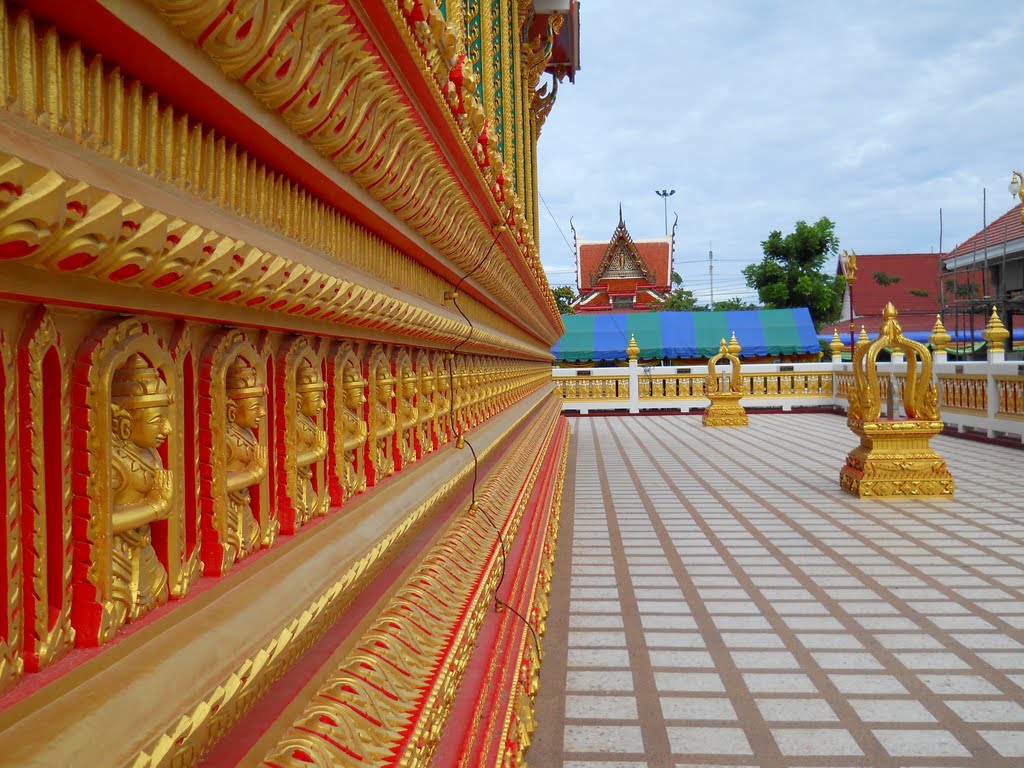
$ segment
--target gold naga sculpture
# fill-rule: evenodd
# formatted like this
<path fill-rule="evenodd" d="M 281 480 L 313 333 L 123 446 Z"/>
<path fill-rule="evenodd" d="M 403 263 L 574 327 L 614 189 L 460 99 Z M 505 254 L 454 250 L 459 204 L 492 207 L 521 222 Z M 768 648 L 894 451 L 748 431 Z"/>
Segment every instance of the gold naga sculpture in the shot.
<path fill-rule="evenodd" d="M 168 417 L 171 395 L 159 372 L 140 353 L 133 353 L 114 374 L 111 386 L 111 410 L 112 428 L 110 485 L 111 497 L 111 549 L 110 553 L 111 599 L 114 626 L 139 618 L 168 600 L 168 575 L 154 548 L 150 524 L 169 517 L 174 496 L 172 474 L 164 465 L 159 449 L 171 432 L 171 424 Z"/>
<path fill-rule="evenodd" d="M 733 333 L 729 343 L 722 337 L 719 352 L 708 361 L 708 372 L 706 382 L 706 396 L 712 401 L 703 416 L 702 422 L 705 427 L 725 427 L 748 426 L 748 418 L 746 410 L 738 403 L 745 393 L 742 385 L 741 366 L 738 354 L 742 349 Z M 723 358 L 732 364 L 728 388 L 724 388 L 723 384 L 716 372 L 716 365 Z"/>
<path fill-rule="evenodd" d="M 854 386 L 849 393 L 848 427 L 860 437 L 860 444 L 850 452 L 840 473 L 840 486 L 845 490 L 861 497 L 925 496 L 945 496 L 953 494 L 954 482 L 941 456 L 930 447 L 929 439 L 943 430 L 943 422 L 939 420 L 937 389 L 932 379 L 932 359 L 927 347 L 903 336 L 895 308 L 890 301 L 885 307 L 879 335 L 873 342 L 858 342 L 853 353 Z M 877 371 L 877 356 L 883 348 L 903 351 L 908 359 L 902 399 L 907 418 L 896 418 L 894 411 L 882 417 L 881 387 Z"/>

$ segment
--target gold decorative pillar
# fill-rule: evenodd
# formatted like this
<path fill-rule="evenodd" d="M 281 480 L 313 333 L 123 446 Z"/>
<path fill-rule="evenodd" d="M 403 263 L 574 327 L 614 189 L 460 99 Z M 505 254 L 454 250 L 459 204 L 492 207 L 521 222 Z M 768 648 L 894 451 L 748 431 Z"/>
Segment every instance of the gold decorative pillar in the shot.
<path fill-rule="evenodd" d="M 708 427 L 735 427 L 748 425 L 748 417 L 745 410 L 739 403 L 744 394 L 742 383 L 741 366 L 738 354 L 742 350 L 734 334 L 728 344 L 725 339 L 721 339 L 719 353 L 711 358 L 708 363 L 708 372 L 706 380 L 706 394 L 711 402 L 703 415 L 702 424 Z M 732 364 L 728 388 L 723 387 L 716 370 L 716 365 L 723 358 Z"/>
<path fill-rule="evenodd" d="M 412 367 L 412 362 L 408 350 L 402 349 L 397 353 L 394 368 L 396 405 L 395 403 L 396 423 L 395 469 L 399 471 L 417 460 L 416 445 L 416 430 L 419 419 L 416 400 L 418 382 Z"/>
<path fill-rule="evenodd" d="M 449 370 L 450 361 L 444 356 L 451 353 L 444 353 L 436 352 L 433 356 L 433 364 L 435 396 L 435 406 L 434 426 L 435 448 L 445 444 L 449 441 L 454 422 L 451 411 L 452 406 L 451 395 L 452 377 Z"/>
<path fill-rule="evenodd" d="M 857 344 L 853 357 L 854 386 L 849 393 L 848 426 L 860 439 L 860 445 L 850 452 L 840 474 L 840 487 L 860 497 L 925 496 L 953 495 L 953 480 L 941 456 L 929 446 L 930 438 L 942 431 L 943 424 L 939 419 L 937 390 L 932 378 L 932 361 L 927 346 L 903 337 L 894 306 L 890 303 L 885 307 L 879 336 L 872 342 Z M 903 350 L 907 355 L 907 368 L 903 396 L 903 404 L 907 419 L 881 418 L 882 391 L 877 372 L 877 355 L 886 347 Z"/>
<path fill-rule="evenodd" d="M 24 665 L 20 651 L 22 630 L 21 580 L 18 575 L 22 572 L 20 532 L 17 437 L 18 420 L 16 379 L 13 349 L 9 346 L 7 334 L 0 327 L 0 515 L 2 519 L 0 534 L 0 555 L 4 571 L 0 574 L 0 591 L 6 604 L 0 625 L 5 630 L 0 637 L 0 691 L 5 690 L 16 682 L 22 673 Z"/>
<path fill-rule="evenodd" d="M 435 373 L 431 368 L 429 355 L 422 349 L 418 354 L 416 362 L 417 386 L 417 417 L 416 440 L 421 458 L 434 450 L 434 420 L 436 412 L 436 407 L 434 402 L 435 380 Z"/>

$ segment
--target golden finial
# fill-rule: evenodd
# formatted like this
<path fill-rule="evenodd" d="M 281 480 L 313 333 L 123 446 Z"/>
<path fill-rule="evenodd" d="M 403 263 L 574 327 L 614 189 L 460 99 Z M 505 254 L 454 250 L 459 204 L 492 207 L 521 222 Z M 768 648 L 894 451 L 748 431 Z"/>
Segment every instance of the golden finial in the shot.
<path fill-rule="evenodd" d="M 994 304 L 985 330 L 981 334 L 986 341 L 991 352 L 999 352 L 1004 350 L 1003 344 L 1010 335 L 1002 323 Z"/>
<path fill-rule="evenodd" d="M 871 342 L 867 334 L 865 327 L 862 325 L 860 333 L 857 340 L 857 345 L 868 343 Z"/>
<path fill-rule="evenodd" d="M 720 354 L 724 355 L 729 352 L 728 347 L 726 340 L 723 337 L 720 342 Z"/>
<path fill-rule="evenodd" d="M 941 316 L 937 314 L 935 324 L 929 337 L 929 342 L 932 346 L 935 353 L 945 353 L 948 345 L 952 339 L 944 327 Z"/>
<path fill-rule="evenodd" d="M 631 333 L 629 344 L 626 349 L 626 352 L 630 361 L 636 361 L 640 352 L 640 349 L 635 339 L 635 335 Z"/>
<path fill-rule="evenodd" d="M 742 348 L 738 342 L 736 336 L 735 332 L 733 331 L 727 348 L 729 353 L 737 356 L 741 352 Z"/>
<path fill-rule="evenodd" d="M 837 330 L 835 330 L 829 346 L 833 356 L 840 356 L 846 347 L 840 338 Z"/>

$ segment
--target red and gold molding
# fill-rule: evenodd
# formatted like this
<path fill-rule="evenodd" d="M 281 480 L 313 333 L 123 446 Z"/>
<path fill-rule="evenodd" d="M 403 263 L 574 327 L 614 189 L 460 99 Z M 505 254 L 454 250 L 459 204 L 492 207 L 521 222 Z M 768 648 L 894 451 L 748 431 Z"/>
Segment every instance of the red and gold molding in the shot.
<path fill-rule="evenodd" d="M 482 627 L 495 608 L 495 591 L 504 578 L 510 579 L 501 599 L 518 611 L 540 632 L 546 609 L 546 577 L 539 574 L 550 568 L 552 535 L 557 529 L 557 506 L 564 469 L 567 424 L 554 410 L 558 401 L 548 401 L 544 418 L 537 418 L 510 453 L 502 472 L 483 478 L 475 494 L 476 507 L 469 505 L 425 556 L 343 660 L 329 674 L 319 690 L 266 756 L 263 764 L 277 768 L 308 765 L 430 766 Z M 501 644 L 495 650 L 503 667 L 510 662 L 515 674 L 480 688 L 480 708 L 508 693 L 533 697 L 532 679 L 538 664 L 529 627 L 506 608 L 501 615 Z M 517 698 L 515 719 L 528 717 L 529 707 Z M 502 713 L 501 733 L 513 726 L 513 713 Z M 499 762 L 475 762 L 478 766 L 504 764 Z"/>

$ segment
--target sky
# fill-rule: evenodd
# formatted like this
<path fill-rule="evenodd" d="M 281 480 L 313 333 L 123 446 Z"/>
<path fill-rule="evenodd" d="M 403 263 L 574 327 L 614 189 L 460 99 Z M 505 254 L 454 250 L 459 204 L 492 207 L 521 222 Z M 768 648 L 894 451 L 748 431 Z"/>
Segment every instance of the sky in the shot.
<path fill-rule="evenodd" d="M 708 250 L 713 249 L 715 300 L 738 296 L 756 301 L 756 292 L 746 287 L 740 269 L 763 258 L 761 244 L 772 230 L 791 233 L 797 220 L 813 223 L 825 215 L 835 223 L 841 247 L 865 254 L 939 251 L 942 209 L 941 251 L 948 252 L 983 227 L 983 190 L 987 190 L 987 222 L 992 221 L 1015 204 L 1007 189 L 1011 171 L 1024 165 L 1024 2 L 1001 0 L 846 0 L 716 0 L 707 3 L 678 0 L 581 0 L 580 68 L 574 85 L 565 80 L 539 137 L 540 257 L 552 286 L 577 283 L 571 222 L 581 240 L 609 240 L 617 224 L 619 203 L 634 240 L 664 236 L 664 203 L 654 190 L 676 190 L 668 200 L 669 227 L 677 214 L 675 269 L 703 302 L 709 298 Z"/>

